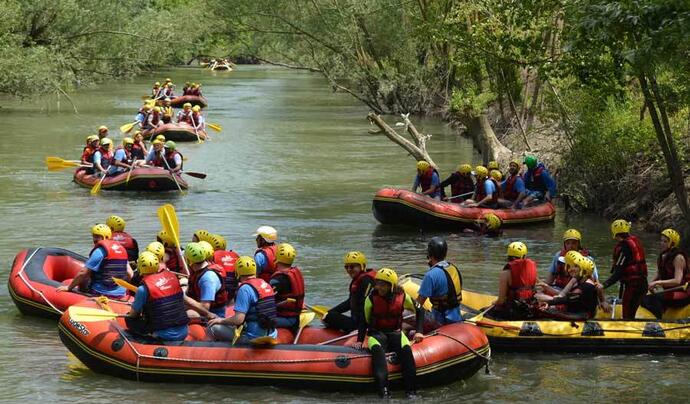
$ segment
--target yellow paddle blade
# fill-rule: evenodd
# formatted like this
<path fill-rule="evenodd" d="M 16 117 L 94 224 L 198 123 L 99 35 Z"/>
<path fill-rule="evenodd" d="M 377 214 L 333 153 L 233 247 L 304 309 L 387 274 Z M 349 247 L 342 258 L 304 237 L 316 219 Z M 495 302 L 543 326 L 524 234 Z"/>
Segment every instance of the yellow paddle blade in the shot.
<path fill-rule="evenodd" d="M 128 282 L 124 280 L 119 278 L 113 277 L 112 279 L 114 283 L 115 283 L 119 286 L 123 287 L 128 290 L 135 292 L 137 291 L 137 287 Z"/>
<path fill-rule="evenodd" d="M 61 170 L 67 168 L 73 167 L 77 167 L 81 164 L 78 162 L 65 161 L 61 162 L 50 162 L 46 161 L 46 163 L 48 170 L 53 171 Z"/>
<path fill-rule="evenodd" d="M 268 336 L 264 336 L 262 337 L 258 337 L 251 340 L 250 339 L 250 343 L 254 346 L 273 346 L 277 344 L 278 342 L 275 338 Z"/>
<path fill-rule="evenodd" d="M 103 176 L 92 188 L 90 191 L 91 195 L 95 195 L 99 193 L 101 189 L 102 183 L 105 176 Z"/>
<path fill-rule="evenodd" d="M 316 316 L 316 312 L 305 312 L 300 314 L 299 323 L 299 328 L 301 329 L 313 321 Z"/>
<path fill-rule="evenodd" d="M 66 160 L 59 157 L 52 156 L 48 156 L 47 158 L 46 156 L 46 164 L 53 163 L 64 163 L 68 162 L 69 163 L 73 163 L 80 164 L 80 160 Z"/>
<path fill-rule="evenodd" d="M 129 133 L 133 128 L 136 124 L 137 123 L 136 121 L 134 122 L 123 125 L 119 128 L 122 133 Z"/>
<path fill-rule="evenodd" d="M 149 101 L 151 98 L 151 96 L 149 95 L 143 95 L 142 97 L 141 95 L 141 100 L 145 101 Z"/>
<path fill-rule="evenodd" d="M 321 318 L 322 318 L 326 315 L 329 310 L 329 308 L 325 306 L 321 305 L 311 305 L 307 307 L 309 309 Z"/>
<path fill-rule="evenodd" d="M 418 295 L 418 291 L 421 286 L 411 280 L 413 279 L 409 277 L 404 277 L 398 284 L 400 288 L 401 288 L 409 295 L 414 299 L 417 299 Z M 430 311 L 432 310 L 432 305 L 429 299 L 427 299 L 423 306 L 425 310 Z"/>
<path fill-rule="evenodd" d="M 116 318 L 120 316 L 119 314 L 95 308 L 74 306 L 70 306 L 68 310 L 70 318 L 78 322 L 91 322 L 102 321 Z"/>
<path fill-rule="evenodd" d="M 223 131 L 221 130 L 223 129 L 222 126 L 220 124 L 208 123 L 207 122 L 207 126 L 217 132 Z"/>
<path fill-rule="evenodd" d="M 179 240 L 179 225 L 177 217 L 174 206 L 170 204 L 166 204 L 157 209 L 157 214 L 163 230 L 167 232 L 172 237 L 178 247 L 180 245 Z"/>

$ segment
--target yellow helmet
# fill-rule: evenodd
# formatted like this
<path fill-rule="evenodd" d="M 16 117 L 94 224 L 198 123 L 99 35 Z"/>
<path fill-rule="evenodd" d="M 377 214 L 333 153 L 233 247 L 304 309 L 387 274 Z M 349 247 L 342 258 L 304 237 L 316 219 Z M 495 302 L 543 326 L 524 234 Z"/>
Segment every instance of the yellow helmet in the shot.
<path fill-rule="evenodd" d="M 418 172 L 422 173 L 429 169 L 431 166 L 428 162 L 424 160 L 421 160 L 417 162 L 416 167 Z"/>
<path fill-rule="evenodd" d="M 98 128 L 98 132 L 104 132 L 108 131 L 108 128 L 105 126 L 101 126 Z"/>
<path fill-rule="evenodd" d="M 86 139 L 86 143 L 87 145 L 93 142 L 94 141 L 99 140 L 99 137 L 96 135 L 88 135 Z"/>
<path fill-rule="evenodd" d="M 290 244 L 286 243 L 283 243 L 277 246 L 276 261 L 286 265 L 292 265 L 296 256 L 296 251 L 294 247 Z"/>
<path fill-rule="evenodd" d="M 471 165 L 469 164 L 461 164 L 457 167 L 457 171 L 461 174 L 467 174 L 471 173 L 472 169 Z"/>
<path fill-rule="evenodd" d="M 572 266 L 579 258 L 583 257 L 581 253 L 580 252 L 575 250 L 572 250 L 567 252 L 564 258 L 566 266 Z"/>
<path fill-rule="evenodd" d="M 618 234 L 625 233 L 630 233 L 631 223 L 625 220 L 621 219 L 618 219 L 611 223 L 611 229 L 612 237 L 615 238 Z"/>
<path fill-rule="evenodd" d="M 111 139 L 107 138 L 103 138 L 101 142 L 101 146 L 104 146 L 111 147 L 113 143 Z"/>
<path fill-rule="evenodd" d="M 165 252 L 165 248 L 163 244 L 159 242 L 155 241 L 148 244 L 147 248 L 146 246 L 146 251 L 148 251 L 156 255 L 159 260 L 159 261 L 163 260 Z"/>
<path fill-rule="evenodd" d="M 123 137 L 122 145 L 125 146 L 134 144 L 134 139 L 130 137 L 125 137 L 124 139 Z"/>
<path fill-rule="evenodd" d="M 227 245 L 227 243 L 224 237 L 218 234 L 212 234 L 209 239 L 208 242 L 213 246 L 215 250 L 219 250 L 221 251 L 226 249 Z"/>
<path fill-rule="evenodd" d="M 166 232 L 165 230 L 161 230 L 157 235 L 157 241 L 161 243 L 166 247 L 168 248 L 172 248 L 176 246 L 175 240 L 173 239 L 171 235 Z"/>
<path fill-rule="evenodd" d="M 160 86 L 160 82 L 156 82 L 155 81 L 154 86 Z"/>
<path fill-rule="evenodd" d="M 347 253 L 344 257 L 344 265 L 356 264 L 360 264 L 362 270 L 366 269 L 367 261 L 366 256 L 361 252 L 357 251 L 353 251 Z"/>
<path fill-rule="evenodd" d="M 206 252 L 203 246 L 198 243 L 188 243 L 185 247 L 184 253 L 185 257 L 191 264 L 195 264 L 200 263 L 206 260 Z"/>
<path fill-rule="evenodd" d="M 122 232 L 125 228 L 126 224 L 125 220 L 118 216 L 114 215 L 111 216 L 106 219 L 106 224 L 112 231 L 117 232 Z"/>
<path fill-rule="evenodd" d="M 578 230 L 574 229 L 567 229 L 563 234 L 563 241 L 571 240 L 575 240 L 580 241 L 582 237 L 581 234 Z"/>
<path fill-rule="evenodd" d="M 185 103 L 184 102 L 183 107 L 184 109 L 188 109 L 192 107 L 191 103 L 187 103 L 189 102 Z"/>
<path fill-rule="evenodd" d="M 112 232 L 110 227 L 105 224 L 95 224 L 91 229 L 91 234 L 101 236 L 105 239 L 111 239 L 112 237 Z"/>
<path fill-rule="evenodd" d="M 389 268 L 382 268 L 376 272 L 375 279 L 387 282 L 392 286 L 390 287 L 395 287 L 398 281 L 398 277 L 397 273 L 393 270 Z"/>
<path fill-rule="evenodd" d="M 198 105 L 195 105 L 192 109 L 193 112 L 199 112 L 201 109 L 202 108 Z"/>
<path fill-rule="evenodd" d="M 208 241 L 211 235 L 207 230 L 200 229 L 200 230 L 195 231 L 193 234 L 193 236 L 197 238 L 198 241 Z"/>
<path fill-rule="evenodd" d="M 155 273 L 159 270 L 159 260 L 157 256 L 153 253 L 149 251 L 145 251 L 139 254 L 137 261 L 137 269 L 141 275 L 145 275 Z"/>
<path fill-rule="evenodd" d="M 278 238 L 278 234 L 276 229 L 270 226 L 260 226 L 256 231 L 254 235 L 255 237 L 260 236 L 265 240 L 270 242 L 271 241 L 276 241 Z"/>
<path fill-rule="evenodd" d="M 578 276 L 582 278 L 588 278 L 592 276 L 594 267 L 594 264 L 592 260 L 586 257 L 580 255 L 580 256 L 576 258 L 573 264 L 579 268 Z"/>
<path fill-rule="evenodd" d="M 170 78 L 166 78 L 165 81 L 168 82 L 172 82 L 172 79 Z"/>
<path fill-rule="evenodd" d="M 161 145 L 165 143 L 159 140 L 154 140 L 154 141 L 150 143 L 153 145 Z"/>
<path fill-rule="evenodd" d="M 250 256 L 240 256 L 235 263 L 235 271 L 237 276 L 252 276 L 256 275 L 257 268 L 254 259 Z"/>
<path fill-rule="evenodd" d="M 512 165 L 516 166 L 517 169 L 519 169 L 521 165 L 520 161 L 516 160 L 512 160 L 511 162 L 510 160 L 509 166 L 513 166 Z"/>
<path fill-rule="evenodd" d="M 514 257 L 519 259 L 524 258 L 527 254 L 527 247 L 524 243 L 520 242 L 513 242 L 508 245 L 507 251 L 507 257 Z"/>
<path fill-rule="evenodd" d="M 487 169 L 490 170 L 499 170 L 500 167 L 499 166 L 498 162 L 494 161 L 490 161 L 487 166 Z"/>
<path fill-rule="evenodd" d="M 165 136 L 161 134 L 160 134 L 155 137 L 155 139 L 156 141 L 165 142 L 166 140 Z"/>
<path fill-rule="evenodd" d="M 198 242 L 198 243 L 203 249 L 205 253 L 205 256 L 207 260 L 213 258 L 214 253 L 214 249 L 212 245 L 208 242 L 204 240 Z"/>
<path fill-rule="evenodd" d="M 151 110 L 152 109 L 152 105 L 146 104 L 144 104 L 143 107 L 144 110 L 147 111 Z"/>
<path fill-rule="evenodd" d="M 485 167 L 480 165 L 475 167 L 475 175 L 479 178 L 486 178 L 488 175 L 488 169 Z"/>
<path fill-rule="evenodd" d="M 156 112 L 160 112 L 161 110 L 162 109 L 158 106 L 154 106 L 156 107 L 153 107 L 153 111 Z"/>
<path fill-rule="evenodd" d="M 489 230 L 496 230 L 500 228 L 502 224 L 502 221 L 498 216 L 493 213 L 488 213 L 484 215 L 484 220 Z"/>
<path fill-rule="evenodd" d="M 664 236 L 669 239 L 671 248 L 676 247 L 679 245 L 680 241 L 681 238 L 679 233 L 675 230 L 671 228 L 667 228 L 661 232 L 661 235 Z"/>
<path fill-rule="evenodd" d="M 490 171 L 490 177 L 496 181 L 501 181 L 502 179 L 502 173 L 499 171 L 495 169 L 494 169 Z"/>

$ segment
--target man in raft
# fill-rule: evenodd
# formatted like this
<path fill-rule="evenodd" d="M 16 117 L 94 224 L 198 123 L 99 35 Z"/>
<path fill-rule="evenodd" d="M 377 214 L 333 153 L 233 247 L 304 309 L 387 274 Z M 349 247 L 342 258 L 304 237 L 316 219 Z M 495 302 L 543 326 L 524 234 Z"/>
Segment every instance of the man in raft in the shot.
<path fill-rule="evenodd" d="M 192 114 L 190 115 L 189 122 L 192 127 L 194 127 L 195 131 L 201 131 L 205 130 L 205 121 L 203 116 L 201 113 L 201 108 L 199 105 L 195 105 L 192 109 Z"/>
<path fill-rule="evenodd" d="M 227 243 L 224 237 L 218 234 L 210 234 L 208 241 L 214 249 L 213 258 L 214 263 L 221 266 L 225 272 L 225 287 L 228 293 L 228 303 L 234 301 L 236 292 L 238 285 L 238 280 L 235 273 L 235 263 L 239 256 L 235 251 L 227 250 Z"/>
<path fill-rule="evenodd" d="M 235 328 L 243 325 L 241 334 L 237 342 L 246 343 L 256 338 L 267 336 L 276 339 L 278 334 L 275 327 L 276 311 L 275 293 L 269 284 L 260 278 L 256 277 L 257 268 L 253 258 L 249 256 L 242 256 L 236 261 L 235 270 L 240 282 L 236 297 L 234 309 L 235 313 L 233 317 L 210 319 L 208 325 L 211 333 L 217 340 L 234 340 Z"/>
<path fill-rule="evenodd" d="M 509 170 L 506 179 L 500 184 L 502 193 L 502 198 L 499 198 L 498 203 L 499 207 L 506 208 L 518 209 L 522 207 L 522 201 L 526 195 L 526 191 L 523 179 L 519 172 L 520 166 L 519 161 L 511 161 L 509 164 Z"/>
<path fill-rule="evenodd" d="M 623 319 L 634 319 L 637 310 L 647 290 L 647 267 L 644 249 L 641 240 L 630 233 L 631 223 L 618 218 L 611 225 L 611 233 L 616 242 L 613 253 L 612 276 L 603 283 L 604 290 L 620 281 L 622 290 L 619 294 L 623 300 Z"/>
<path fill-rule="evenodd" d="M 86 138 L 86 147 L 84 147 L 81 158 L 81 165 L 89 166 L 81 168 L 88 174 L 94 174 L 93 162 L 93 158 L 95 153 L 99 148 L 100 144 L 100 140 L 97 135 L 91 135 Z"/>
<path fill-rule="evenodd" d="M 443 325 L 462 321 L 459 305 L 462 300 L 462 277 L 459 269 L 454 265 L 446 261 L 448 247 L 446 241 L 441 237 L 432 237 L 427 246 L 427 261 L 429 269 L 422 280 L 418 293 L 417 302 L 422 305 L 429 299 L 433 307 L 430 317 L 426 319 L 425 330 L 435 329 Z"/>
<path fill-rule="evenodd" d="M 106 219 L 106 225 L 111 229 L 112 235 L 112 239 L 124 247 L 127 252 L 129 263 L 136 261 L 139 254 L 139 249 L 138 244 L 135 238 L 125 231 L 126 221 L 119 216 L 112 215 Z"/>
<path fill-rule="evenodd" d="M 417 162 L 417 174 L 412 188 L 412 192 L 416 192 L 417 188 L 421 187 L 421 194 L 426 195 L 437 200 L 441 200 L 441 193 L 442 189 L 439 175 L 437 170 L 430 165 L 427 161 L 421 160 Z"/>
<path fill-rule="evenodd" d="M 90 228 L 94 245 L 84 266 L 68 285 L 62 285 L 57 288 L 57 292 L 70 291 L 78 287 L 81 292 L 97 295 L 102 295 L 115 298 L 123 298 L 127 291 L 122 287 L 115 284 L 112 278 L 118 278 L 128 280 L 132 277 L 133 272 L 128 262 L 127 251 L 117 242 L 112 239 L 112 230 L 105 224 L 98 224 Z"/>
<path fill-rule="evenodd" d="M 101 141 L 109 135 L 109 131 L 107 127 L 105 126 L 100 126 L 98 129 L 98 136 Z"/>
<path fill-rule="evenodd" d="M 294 247 L 287 243 L 283 243 L 277 246 L 276 263 L 277 261 L 276 270 L 271 277 L 269 283 L 276 293 L 276 304 L 277 308 L 276 327 L 297 329 L 299 323 L 299 319 L 303 306 L 305 294 L 305 285 L 301 270 L 293 264 L 296 255 L 296 251 Z M 292 299 L 290 302 L 286 299 Z"/>
<path fill-rule="evenodd" d="M 114 156 L 112 150 L 113 141 L 109 138 L 104 138 L 101 142 L 100 148 L 94 153 L 93 160 L 94 173 L 99 176 L 103 176 L 107 175 L 110 167 Z"/>
<path fill-rule="evenodd" d="M 185 123 L 190 124 L 191 121 L 192 107 L 191 103 L 184 103 L 183 105 L 183 109 L 177 113 L 177 123 Z"/>
<path fill-rule="evenodd" d="M 532 156 L 525 156 L 524 163 L 528 169 L 523 178 L 526 189 L 526 196 L 523 201 L 523 206 L 549 201 L 556 196 L 556 184 L 543 163 L 539 163 L 536 157 Z"/>
<path fill-rule="evenodd" d="M 681 238 L 679 233 L 675 229 L 667 228 L 661 232 L 661 252 L 657 261 L 657 272 L 655 276 L 649 284 L 648 288 L 653 294 L 646 295 L 643 299 L 642 306 L 646 308 L 650 311 L 660 320 L 665 310 L 670 307 L 682 307 L 690 303 L 690 292 L 687 287 L 690 280 L 690 270 L 688 266 L 688 259 L 685 253 L 680 250 L 679 246 Z M 685 285 L 685 289 L 678 290 L 655 294 L 655 289 L 660 288 L 663 290 L 681 287 Z"/>
<path fill-rule="evenodd" d="M 533 260 L 526 258 L 527 252 L 527 246 L 521 242 L 511 242 L 507 249 L 507 263 L 504 267 L 499 279 L 499 290 L 498 297 L 491 312 L 497 317 L 510 320 L 516 320 L 529 319 L 534 317 L 537 306 L 537 302 L 535 298 L 535 287 L 537 280 L 537 265 Z"/>
<path fill-rule="evenodd" d="M 498 183 L 492 178 L 489 175 L 488 169 L 483 166 L 477 166 L 475 169 L 476 182 L 474 194 L 473 194 L 471 199 L 466 200 L 463 205 L 467 207 L 482 207 L 495 209 L 498 208 Z"/>
<path fill-rule="evenodd" d="M 470 198 L 474 188 L 474 182 L 471 175 L 472 167 L 468 164 L 460 164 L 457 168 L 455 172 L 450 175 L 447 179 L 440 183 L 440 187 L 444 188 L 449 185 L 451 186 L 451 191 L 452 197 L 444 199 L 456 203 L 461 203 Z"/>
<path fill-rule="evenodd" d="M 348 333 L 365 326 L 364 311 L 364 301 L 371 291 L 373 287 L 374 279 L 376 272 L 367 268 L 367 260 L 365 255 L 359 251 L 353 251 L 347 253 L 344 257 L 344 268 L 348 275 L 352 279 L 349 286 L 349 294 L 347 299 L 329 310 L 322 320 L 327 327 L 338 329 Z M 355 348 L 360 348 L 363 342 L 363 338 L 355 344 Z M 349 311 L 350 317 L 342 314 Z"/>
<path fill-rule="evenodd" d="M 134 141 L 132 145 L 131 152 L 131 157 L 134 159 L 139 160 L 143 163 L 146 157 L 147 152 L 146 151 L 146 147 L 143 140 L 143 136 L 141 131 L 137 130 L 134 135 L 133 139 Z"/>
<path fill-rule="evenodd" d="M 410 399 L 416 398 L 416 365 L 408 338 L 402 331 L 404 310 L 414 311 L 416 318 L 416 332 L 414 336 L 414 342 L 421 342 L 424 338 L 422 331 L 424 320 L 424 310 L 410 296 L 398 287 L 398 275 L 393 269 L 383 268 L 376 273 L 374 284 L 374 290 L 365 301 L 364 313 L 368 329 L 359 329 L 358 338 L 364 340 L 364 333 L 368 333 L 368 347 L 372 355 L 372 365 L 374 377 L 380 398 L 390 398 L 388 375 L 388 363 L 386 357 L 386 352 L 395 352 L 401 364 L 403 381 L 406 397 Z"/>
<path fill-rule="evenodd" d="M 277 246 L 275 242 L 278 238 L 278 234 L 276 229 L 270 226 L 260 226 L 254 235 L 257 247 L 254 254 L 254 261 L 257 268 L 257 276 L 267 282 L 269 282 L 271 277 L 276 269 L 276 250 Z"/>
<path fill-rule="evenodd" d="M 162 167 L 167 169 L 172 173 L 178 173 L 182 170 L 183 166 L 183 156 L 176 149 L 176 142 L 169 140 L 164 143 L 164 154 L 158 158 L 163 158 Z M 154 162 L 154 165 L 159 166 L 159 163 Z"/>
<path fill-rule="evenodd" d="M 228 299 L 227 291 L 224 286 L 225 280 L 225 274 L 222 268 L 215 264 L 209 263 L 207 254 L 203 247 L 198 243 L 190 243 L 185 246 L 184 254 L 190 268 L 191 274 L 188 280 L 187 298 L 186 301 L 190 308 L 187 313 L 191 317 L 208 316 L 209 312 L 216 316 L 221 317 L 225 317 L 225 309 Z"/>
<path fill-rule="evenodd" d="M 184 301 L 184 294 L 176 276 L 168 271 L 159 272 L 159 260 L 154 254 L 145 250 L 138 258 L 137 263 L 138 272 L 142 277 L 141 284 L 137 289 L 132 306 L 125 319 L 128 329 L 133 332 L 145 335 L 149 334 L 158 339 L 165 341 L 183 341 L 187 336 L 189 319 L 186 313 Z"/>

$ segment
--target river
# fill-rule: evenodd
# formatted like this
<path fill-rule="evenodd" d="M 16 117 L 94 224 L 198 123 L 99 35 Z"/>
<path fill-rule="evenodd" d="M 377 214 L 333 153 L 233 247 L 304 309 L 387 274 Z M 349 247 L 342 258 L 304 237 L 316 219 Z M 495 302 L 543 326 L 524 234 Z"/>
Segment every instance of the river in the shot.
<path fill-rule="evenodd" d="M 374 267 L 389 266 L 401 273 L 425 271 L 425 242 L 435 233 L 379 226 L 371 213 L 372 195 L 383 186 L 410 187 L 415 171 L 414 160 L 382 135 L 368 134 L 367 110 L 346 94 L 332 93 L 321 76 L 305 72 L 254 66 L 240 66 L 235 72 L 210 72 L 197 69 L 176 69 L 128 81 L 110 83 L 72 95 L 79 112 L 76 116 L 63 96 L 58 113 L 55 99 L 21 103 L 3 98 L 4 128 L 0 145 L 0 213 L 1 221 L 0 258 L 3 265 L 0 287 L 0 401 L 14 402 L 32 400 L 105 402 L 133 400 L 157 402 L 246 401 L 316 402 L 368 400 L 376 397 L 357 393 L 324 394 L 316 391 L 234 386 L 139 383 L 96 374 L 69 358 L 58 338 L 55 322 L 20 315 L 7 292 L 7 277 L 14 255 L 25 246 L 56 246 L 87 254 L 91 247 L 89 227 L 115 213 L 127 219 L 127 229 L 145 246 L 160 228 L 155 210 L 168 201 L 176 206 L 184 239 L 200 228 L 225 235 L 231 247 L 242 253 L 254 252 L 253 230 L 264 224 L 277 227 L 281 240 L 292 243 L 298 250 L 297 264 L 304 269 L 309 302 L 332 305 L 344 298 L 349 281 L 342 267 L 342 256 L 349 250 L 363 250 Z M 71 182 L 71 171 L 47 172 L 43 160 L 47 155 L 78 159 L 85 137 L 103 124 L 110 128 L 116 143 L 122 139 L 116 128 L 132 120 L 141 99 L 154 81 L 171 76 L 181 89 L 183 81 L 200 81 L 210 104 L 206 121 L 221 124 L 225 129 L 206 144 L 180 144 L 188 170 L 209 173 L 205 181 L 189 178 L 190 193 L 136 194 L 103 191 L 97 198 Z M 678 401 L 688 391 L 686 358 L 669 355 L 514 354 L 494 353 L 490 376 L 481 372 L 467 381 L 419 392 L 424 400 L 513 402 L 518 401 L 555 401 L 564 402 L 637 400 L 644 401 Z M 560 249 L 560 236 L 570 226 L 582 230 L 585 244 L 597 257 L 601 273 L 605 276 L 613 245 L 606 220 L 591 215 L 569 215 L 559 210 L 555 222 L 522 229 L 507 229 L 503 238 L 490 239 L 448 233 L 449 257 L 462 268 L 466 288 L 495 294 L 508 242 L 524 239 L 543 276 L 553 254 Z M 428 148 L 445 176 L 460 162 L 481 162 L 468 139 L 458 136 L 438 120 L 416 120 L 417 128 L 433 135 Z M 652 263 L 658 250 L 657 236 L 642 233 Z"/>

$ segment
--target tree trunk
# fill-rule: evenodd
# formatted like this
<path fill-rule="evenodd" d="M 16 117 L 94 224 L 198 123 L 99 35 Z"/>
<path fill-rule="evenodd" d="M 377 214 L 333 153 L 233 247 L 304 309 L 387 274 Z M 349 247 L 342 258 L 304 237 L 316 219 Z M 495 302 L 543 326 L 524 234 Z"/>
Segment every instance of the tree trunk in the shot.
<path fill-rule="evenodd" d="M 398 133 L 391 127 L 378 115 L 370 112 L 367 116 L 369 121 L 381 130 L 370 133 L 382 133 L 392 141 L 400 146 L 404 149 L 418 161 L 424 160 L 430 163 L 434 168 L 438 169 L 437 165 L 433 162 L 426 149 L 426 140 L 430 137 L 427 135 L 423 135 L 418 132 L 415 126 L 411 123 L 406 115 L 402 115 L 404 121 L 406 125 L 408 134 L 412 137 L 414 143 L 404 137 Z"/>
<path fill-rule="evenodd" d="M 467 128 L 468 133 L 473 139 L 483 157 L 483 162 L 486 166 L 490 160 L 507 160 L 512 154 L 510 150 L 500 143 L 493 130 L 486 114 L 482 114 L 476 117 L 469 117 L 465 119 L 461 119 Z"/>

